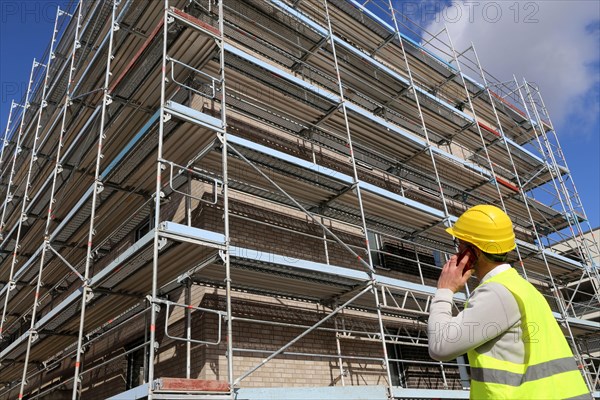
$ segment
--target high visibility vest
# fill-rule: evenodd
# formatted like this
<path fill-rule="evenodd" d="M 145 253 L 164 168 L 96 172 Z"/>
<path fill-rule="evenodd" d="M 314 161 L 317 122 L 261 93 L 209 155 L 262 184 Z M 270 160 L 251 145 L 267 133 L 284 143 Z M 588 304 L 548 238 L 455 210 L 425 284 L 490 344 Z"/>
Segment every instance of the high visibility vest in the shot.
<path fill-rule="evenodd" d="M 468 350 L 468 357 L 471 368 L 471 384 L 470 399 L 590 399 L 591 395 L 578 368 L 571 350 L 546 300 L 529 282 L 519 276 L 515 269 L 511 268 L 496 275 L 482 283 L 482 285 L 492 282 L 500 283 L 512 293 L 518 304 L 521 315 L 522 338 L 525 348 L 524 364 L 520 364 L 498 359 L 479 353 L 474 349 Z"/>

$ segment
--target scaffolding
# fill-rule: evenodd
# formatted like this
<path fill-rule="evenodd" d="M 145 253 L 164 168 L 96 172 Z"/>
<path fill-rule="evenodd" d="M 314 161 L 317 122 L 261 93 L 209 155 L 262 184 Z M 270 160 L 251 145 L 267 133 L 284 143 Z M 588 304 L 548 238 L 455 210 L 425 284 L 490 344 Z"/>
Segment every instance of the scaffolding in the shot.
<path fill-rule="evenodd" d="M 313 0 L 163 0 L 110 0 L 101 2 L 81 1 L 66 10 L 58 10 L 45 64 L 34 61 L 23 103 L 12 102 L 0 154 L 1 241 L 0 248 L 0 399 L 250 399 L 469 398 L 469 377 L 465 358 L 441 363 L 428 358 L 426 320 L 441 266 L 457 248 L 444 230 L 469 206 L 488 202 L 504 209 L 514 222 L 518 245 L 510 261 L 546 297 L 573 350 L 591 392 L 600 398 L 600 282 L 597 261 L 600 250 L 588 221 L 539 89 L 526 81 L 500 82 L 482 68 L 475 47 L 455 49 L 447 29 L 431 35 L 394 9 L 392 0 Z M 466 292 L 454 295 L 458 312 L 474 285 L 469 283 Z M 554 244 L 568 241 L 572 249 L 558 251 Z"/>

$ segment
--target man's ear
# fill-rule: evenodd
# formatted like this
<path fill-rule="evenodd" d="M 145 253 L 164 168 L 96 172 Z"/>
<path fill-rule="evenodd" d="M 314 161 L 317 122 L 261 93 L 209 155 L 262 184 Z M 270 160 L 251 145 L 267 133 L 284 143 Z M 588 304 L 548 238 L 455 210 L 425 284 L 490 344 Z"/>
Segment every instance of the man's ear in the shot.
<path fill-rule="evenodd" d="M 483 254 L 483 253 L 478 247 L 474 246 L 470 246 L 471 249 L 473 254 L 475 257 L 473 261 L 474 264 L 478 261 Z"/>

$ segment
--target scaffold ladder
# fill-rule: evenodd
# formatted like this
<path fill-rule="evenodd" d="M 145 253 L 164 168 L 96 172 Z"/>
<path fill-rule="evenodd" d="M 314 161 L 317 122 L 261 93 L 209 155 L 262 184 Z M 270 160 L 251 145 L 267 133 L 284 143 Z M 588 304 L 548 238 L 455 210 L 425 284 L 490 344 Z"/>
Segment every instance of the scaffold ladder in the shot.
<path fill-rule="evenodd" d="M 529 106 L 535 116 L 537 137 L 540 142 L 540 148 L 550 167 L 552 176 L 556 183 L 556 194 L 557 200 L 561 205 L 569 224 L 569 230 L 583 263 L 590 267 L 592 273 L 597 275 L 599 266 L 596 262 L 600 256 L 600 245 L 597 238 L 593 237 L 593 233 L 578 192 L 564 156 L 555 128 L 549 115 L 539 89 L 533 85 L 524 80 L 523 87 L 526 94 Z M 549 131 L 544 129 L 545 120 L 550 127 Z M 593 239 L 587 239 L 584 234 L 589 232 Z M 583 228 L 582 223 L 586 224 L 586 229 Z"/>
<path fill-rule="evenodd" d="M 479 136 L 484 150 L 486 160 L 493 177 L 497 177 L 494 168 L 494 164 L 491 158 L 480 126 L 475 108 L 462 69 L 459 57 L 471 50 L 475 53 L 475 49 L 473 44 L 467 49 L 458 54 L 455 48 L 447 27 L 445 28 L 455 64 L 468 100 L 469 107 L 476 122 L 474 125 Z M 515 179 L 519 180 L 510 150 L 506 143 L 499 116 L 495 107 L 489 87 L 487 84 L 485 75 L 479 63 L 478 63 L 480 75 L 484 81 L 484 89 L 481 91 L 488 94 L 497 125 L 501 143 L 504 144 L 511 164 L 513 168 Z M 496 178 L 493 183 L 496 189 L 501 207 L 507 214 L 509 213 L 500 189 L 500 186 Z M 517 245 L 516 251 L 520 267 L 523 275 L 527 280 L 527 273 L 519 247 Z M 525 199 L 524 195 L 520 189 L 521 185 L 519 183 L 519 189 Z"/>
<path fill-rule="evenodd" d="M 343 114 L 345 131 L 347 136 L 347 145 L 350 155 L 350 161 L 352 166 L 354 191 L 356 196 L 360 213 L 362 233 L 365 241 L 365 247 L 363 250 L 367 257 L 369 267 L 368 272 L 372 283 L 370 288 L 373 295 L 376 307 L 382 347 L 382 352 L 385 365 L 385 370 L 388 381 L 391 385 L 391 377 L 388 354 L 385 337 L 386 334 L 382 319 L 382 313 L 380 305 L 379 292 L 375 284 L 374 272 L 375 272 L 369 241 L 369 235 L 362 196 L 357 164 L 355 156 L 351 130 L 349 122 L 343 83 L 341 76 L 332 26 L 331 17 L 329 11 L 328 0 L 323 0 L 325 15 L 325 22 L 327 26 L 336 75 L 337 83 L 341 104 L 341 110 Z"/>
<path fill-rule="evenodd" d="M 5 199 L 3 207 L 2 214 L 0 221 L 0 226 L 4 227 L 6 223 L 5 220 L 8 206 L 14 199 L 14 195 L 11 191 L 15 183 L 18 158 L 22 151 L 22 141 L 27 111 L 30 107 L 30 98 L 32 91 L 35 70 L 41 65 L 34 59 L 32 65 L 27 91 L 25 95 L 25 100 L 21 116 L 20 124 L 12 160 L 11 169 L 7 186 Z M 4 329 L 4 325 L 6 321 L 9 294 L 16 286 L 16 282 L 13 281 L 14 271 L 15 266 L 18 261 L 18 238 L 15 242 L 11 257 L 11 265 L 7 284 L 8 289 L 4 299 L 4 305 L 2 311 L 2 316 L 0 320 L 0 338 Z M 23 221 L 23 217 L 21 214 L 17 223 L 20 225 Z"/>
<path fill-rule="evenodd" d="M 73 74 L 75 69 L 74 62 L 75 51 L 79 48 L 78 43 L 78 38 L 81 16 L 81 3 L 78 4 L 78 14 L 75 37 L 71 55 L 69 78 L 67 85 L 65 100 L 62 111 L 62 121 L 57 149 L 56 161 L 53 170 L 54 179 L 52 188 L 50 194 L 50 198 L 44 233 L 44 243 L 40 260 L 31 314 L 30 328 L 28 334 L 23 371 L 19 394 L 20 397 L 24 396 L 26 388 L 31 346 L 37 336 L 37 332 L 35 328 L 37 320 L 37 315 L 40 299 L 40 293 L 42 285 L 42 276 L 46 252 L 49 245 L 48 241 L 50 225 L 52 220 L 55 191 L 56 177 L 60 170 L 59 163 L 61 154 L 63 135 L 65 129 L 66 111 L 70 104 L 69 90 L 70 91 Z M 46 93 L 51 65 L 52 60 L 56 58 L 55 47 L 58 31 L 58 21 L 62 16 L 73 17 L 71 15 L 57 7 L 57 13 L 51 42 L 46 74 L 42 95 L 43 101 L 45 102 Z M 36 141 L 41 127 L 40 122 L 43 108 L 40 108 L 36 133 Z"/>
<path fill-rule="evenodd" d="M 232 398 L 233 365 L 231 297 L 231 283 L 229 253 L 229 216 L 228 193 L 226 109 L 223 1 L 219 0 L 217 5 L 218 21 L 218 29 L 181 10 L 169 6 L 169 0 L 164 0 L 162 39 L 162 67 L 160 89 L 160 108 L 157 157 L 156 162 L 156 184 L 154 197 L 154 237 L 152 272 L 152 291 L 148 297 L 151 307 L 148 364 L 147 400 L 169 398 L 193 399 L 197 398 L 218 399 Z M 172 337 L 172 339 L 186 342 L 186 379 L 178 378 L 160 378 L 156 376 L 154 363 L 159 347 L 156 337 L 157 314 L 162 306 L 175 305 L 158 297 L 159 284 L 158 279 L 160 241 L 164 239 L 159 228 L 161 223 L 161 202 L 163 171 L 170 169 L 169 183 L 173 191 L 183 195 L 189 207 L 189 199 L 204 201 L 190 193 L 179 192 L 173 185 L 174 163 L 163 158 L 165 152 L 164 145 L 166 132 L 165 124 L 174 117 L 189 123 L 199 125 L 212 130 L 222 144 L 222 182 L 212 179 L 214 186 L 214 202 L 216 203 L 220 185 L 223 198 L 223 217 L 225 242 L 219 245 L 221 257 L 225 265 L 226 307 L 225 313 L 218 313 L 219 322 L 222 317 L 226 320 L 227 371 L 228 379 L 227 385 L 220 385 L 216 394 L 197 394 L 192 390 L 186 394 L 179 389 L 185 389 L 185 384 L 198 385 L 200 381 L 191 379 L 191 345 L 198 342 L 191 338 L 190 313 L 192 305 L 186 303 L 186 337 Z M 168 44 L 169 26 L 177 22 L 182 24 L 211 38 L 218 49 L 219 67 L 218 78 L 205 73 L 172 57 L 169 52 Z M 176 80 L 175 68 L 185 69 L 210 81 L 211 95 L 213 101 L 221 97 L 219 118 L 192 108 L 167 98 L 166 82 L 170 82 L 191 93 L 203 95 L 194 88 Z M 180 171 L 185 171 L 189 174 L 198 174 L 192 167 L 193 159 L 188 166 L 178 166 Z M 191 298 L 190 283 L 186 282 L 186 298 L 189 303 Z M 204 345 L 218 345 L 220 341 L 214 342 L 203 342 Z M 168 332 L 168 322 L 165 320 L 165 332 Z M 170 382 L 170 386 L 165 386 L 165 382 Z M 166 74 L 170 69 L 171 75 Z"/>
<path fill-rule="evenodd" d="M 108 108 L 112 101 L 110 90 L 111 77 L 112 73 L 112 62 L 114 58 L 113 49 L 115 32 L 119 30 L 119 21 L 117 17 L 117 10 L 122 0 L 112 0 L 112 8 L 110 20 L 108 46 L 105 72 L 102 90 L 103 94 L 102 99 L 102 103 L 95 168 L 89 223 L 88 237 L 86 249 L 85 268 L 83 278 L 79 325 L 73 382 L 72 400 L 77 400 L 80 393 L 80 389 L 81 379 L 80 375 L 82 359 L 86 309 L 86 305 L 92 290 L 89 284 L 90 278 L 90 274 L 93 258 L 93 246 L 94 236 L 96 232 L 96 223 L 95 219 L 99 194 L 104 190 L 104 186 L 101 177 L 102 160 L 104 156 L 103 144 L 106 138 L 106 124 Z M 126 7 L 130 3 L 126 3 Z"/>

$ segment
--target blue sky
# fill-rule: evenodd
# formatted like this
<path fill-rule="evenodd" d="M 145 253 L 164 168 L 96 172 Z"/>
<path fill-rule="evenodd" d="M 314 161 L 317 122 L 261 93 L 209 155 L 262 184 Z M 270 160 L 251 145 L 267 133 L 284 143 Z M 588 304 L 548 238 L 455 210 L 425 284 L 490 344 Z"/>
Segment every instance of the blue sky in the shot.
<path fill-rule="evenodd" d="M 409 34 L 414 38 L 423 33 L 421 29 L 436 33 L 446 26 L 458 51 L 466 48 L 473 42 L 484 67 L 501 81 L 524 78 L 539 86 L 559 136 L 563 151 L 592 227 L 600 227 L 600 1 L 543 1 L 529 2 L 424 0 L 420 1 L 403 0 L 394 2 L 396 9 L 404 12 L 410 18 L 419 22 L 422 28 L 413 25 L 414 32 Z M 3 136 L 12 98 L 20 102 L 25 91 L 33 57 L 45 64 L 47 60 L 41 59 L 50 41 L 57 5 L 67 9 L 70 0 L 26 1 L 0 0 L 0 126 Z"/>

